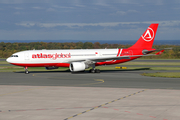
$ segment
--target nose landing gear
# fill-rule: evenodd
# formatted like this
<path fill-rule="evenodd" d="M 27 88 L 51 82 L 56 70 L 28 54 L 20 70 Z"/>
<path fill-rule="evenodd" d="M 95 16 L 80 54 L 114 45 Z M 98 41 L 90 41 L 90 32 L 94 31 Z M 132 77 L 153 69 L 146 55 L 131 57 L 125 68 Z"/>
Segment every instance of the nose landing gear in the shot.
<path fill-rule="evenodd" d="M 28 67 L 25 67 L 25 74 L 29 74 Z"/>

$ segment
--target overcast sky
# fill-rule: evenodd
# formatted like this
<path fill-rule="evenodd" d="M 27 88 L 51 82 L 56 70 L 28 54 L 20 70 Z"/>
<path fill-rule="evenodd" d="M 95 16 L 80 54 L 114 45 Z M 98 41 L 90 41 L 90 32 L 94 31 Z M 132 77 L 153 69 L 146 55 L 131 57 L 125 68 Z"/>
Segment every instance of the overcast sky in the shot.
<path fill-rule="evenodd" d="M 0 0 L 0 40 L 67 40 L 133 40 L 137 40 L 146 29 L 152 23 L 159 23 L 159 26 L 156 37 L 156 40 L 180 40 L 180 0 Z"/>

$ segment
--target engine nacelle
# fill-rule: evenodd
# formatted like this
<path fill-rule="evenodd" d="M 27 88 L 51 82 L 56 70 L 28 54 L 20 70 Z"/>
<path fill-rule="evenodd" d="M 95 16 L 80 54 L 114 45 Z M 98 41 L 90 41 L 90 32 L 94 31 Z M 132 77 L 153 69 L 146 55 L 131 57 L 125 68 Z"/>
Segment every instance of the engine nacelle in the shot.
<path fill-rule="evenodd" d="M 88 64 L 87 66 L 84 62 L 72 62 L 69 67 L 71 69 L 69 70 L 73 72 L 84 71 L 87 67 L 88 69 Z"/>
<path fill-rule="evenodd" d="M 58 67 L 52 66 L 50 67 L 45 67 L 47 70 L 58 69 Z"/>

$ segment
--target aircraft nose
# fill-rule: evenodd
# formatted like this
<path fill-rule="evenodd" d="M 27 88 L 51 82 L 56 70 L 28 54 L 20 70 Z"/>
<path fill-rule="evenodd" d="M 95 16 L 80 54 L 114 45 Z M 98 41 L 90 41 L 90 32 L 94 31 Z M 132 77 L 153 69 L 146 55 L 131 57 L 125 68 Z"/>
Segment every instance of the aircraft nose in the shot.
<path fill-rule="evenodd" d="M 7 58 L 6 61 L 9 63 L 11 63 L 11 58 Z"/>

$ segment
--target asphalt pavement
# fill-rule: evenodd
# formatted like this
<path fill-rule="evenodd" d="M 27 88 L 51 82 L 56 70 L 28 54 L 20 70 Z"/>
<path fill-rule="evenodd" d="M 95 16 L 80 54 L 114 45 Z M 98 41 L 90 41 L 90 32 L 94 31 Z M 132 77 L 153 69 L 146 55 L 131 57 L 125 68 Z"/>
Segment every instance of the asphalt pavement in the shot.
<path fill-rule="evenodd" d="M 24 74 L 24 72 L 14 72 L 0 73 L 0 120 L 71 120 L 178 120 L 180 117 L 180 78 L 169 78 L 151 77 L 141 76 L 140 73 L 163 72 L 171 72 L 169 71 L 157 71 L 140 68 L 142 69 L 128 70 L 101 70 L 101 73 L 94 73 L 83 72 L 73 74 L 67 71 L 37 71 L 39 72 L 30 71 L 30 74 Z M 176 72 L 180 72 L 180 71 L 173 71 Z"/>

